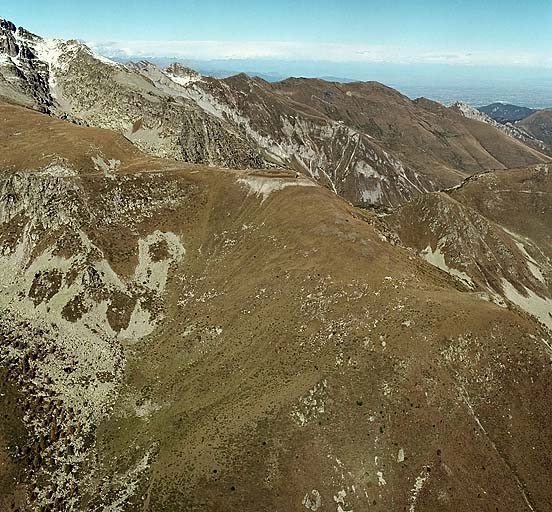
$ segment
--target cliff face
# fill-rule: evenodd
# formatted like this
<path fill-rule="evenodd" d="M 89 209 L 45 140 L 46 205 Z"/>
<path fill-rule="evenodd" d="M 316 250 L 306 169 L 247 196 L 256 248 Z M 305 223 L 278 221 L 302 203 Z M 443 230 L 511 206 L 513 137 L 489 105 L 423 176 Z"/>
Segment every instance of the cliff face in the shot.
<path fill-rule="evenodd" d="M 49 85 L 49 66 L 38 58 L 34 45 L 40 38 L 20 27 L 18 28 L 11 22 L 0 18 L 0 95 L 22 104 L 32 106 L 47 112 L 53 104 L 53 100 Z"/>

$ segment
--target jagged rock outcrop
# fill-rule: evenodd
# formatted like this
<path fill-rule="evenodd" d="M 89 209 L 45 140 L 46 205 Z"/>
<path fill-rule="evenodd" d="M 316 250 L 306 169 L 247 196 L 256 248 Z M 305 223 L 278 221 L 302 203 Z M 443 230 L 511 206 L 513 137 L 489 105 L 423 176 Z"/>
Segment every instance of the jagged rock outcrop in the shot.
<path fill-rule="evenodd" d="M 166 72 L 168 73 L 172 80 L 182 85 L 184 85 L 194 81 L 198 81 L 202 78 L 200 74 L 196 71 L 190 68 L 176 62 L 166 67 Z"/>
<path fill-rule="evenodd" d="M 239 130 L 220 122 L 186 99 L 176 97 L 158 88 L 144 75 L 143 70 L 151 65 L 147 63 L 125 66 L 114 63 L 95 54 L 81 42 L 43 39 L 22 29 L 13 29 L 13 24 L 5 22 L 2 41 L 7 50 L 0 64 L 0 95 L 17 102 L 32 106 L 78 123 L 115 130 L 132 140 L 138 147 L 155 155 L 180 159 L 205 157 L 202 163 L 214 165 L 245 167 L 261 167 L 264 162 L 258 149 L 247 142 Z M 193 135 L 204 131 L 206 135 L 201 142 L 214 146 L 191 149 L 184 129 L 189 129 Z M 163 75 L 167 82 L 174 83 L 165 73 L 157 68 L 159 75 Z M 183 69 L 174 66 L 174 72 L 183 73 Z M 186 143 L 186 148 L 180 145 L 181 140 Z M 216 142 L 209 134 L 216 135 Z"/>
<path fill-rule="evenodd" d="M 22 28 L 18 28 L 12 23 L 0 18 L 0 95 L 24 104 L 33 105 L 44 111 L 48 111 L 53 104 L 53 100 L 49 86 L 49 71 L 46 63 L 38 59 L 33 44 L 39 40 L 37 36 Z"/>

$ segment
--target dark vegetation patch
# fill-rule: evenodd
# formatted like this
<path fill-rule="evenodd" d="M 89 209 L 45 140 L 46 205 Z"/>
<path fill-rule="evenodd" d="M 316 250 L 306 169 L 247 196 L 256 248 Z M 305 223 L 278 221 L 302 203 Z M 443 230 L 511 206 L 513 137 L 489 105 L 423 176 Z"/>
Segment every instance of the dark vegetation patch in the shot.
<path fill-rule="evenodd" d="M 170 258 L 171 254 L 166 240 L 163 239 L 156 242 L 149 247 L 149 252 L 153 262 L 157 262 L 165 260 Z"/>
<path fill-rule="evenodd" d="M 64 319 L 71 322 L 75 322 L 81 319 L 83 315 L 87 313 L 90 309 L 90 305 L 86 303 L 84 293 L 80 293 L 72 298 L 69 302 L 67 302 L 62 311 L 62 315 Z"/>
<path fill-rule="evenodd" d="M 33 301 L 35 305 L 49 300 L 60 290 L 63 279 L 63 274 L 56 270 L 51 270 L 49 271 L 45 271 L 37 272 L 32 285 L 29 291 L 29 296 Z"/>
<path fill-rule="evenodd" d="M 127 328 L 129 324 L 132 313 L 135 303 L 135 299 L 132 297 L 118 290 L 111 292 L 110 297 L 111 301 L 107 311 L 107 319 L 111 327 L 114 331 L 118 332 Z"/>

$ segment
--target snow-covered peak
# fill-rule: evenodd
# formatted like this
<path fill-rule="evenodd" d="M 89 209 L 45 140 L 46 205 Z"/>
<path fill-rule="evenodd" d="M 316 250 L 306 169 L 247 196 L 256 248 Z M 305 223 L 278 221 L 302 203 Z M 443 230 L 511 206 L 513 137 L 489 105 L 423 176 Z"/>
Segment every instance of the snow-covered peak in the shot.
<path fill-rule="evenodd" d="M 105 64 L 112 66 L 118 66 L 118 64 L 96 53 L 84 44 L 76 40 L 70 40 L 66 41 L 61 39 L 40 39 L 33 44 L 38 59 L 48 64 L 52 68 L 63 68 L 63 61 L 75 56 L 77 52 L 81 51 L 85 52 L 95 59 Z"/>
<path fill-rule="evenodd" d="M 32 33 L 21 27 L 16 28 L 15 24 L 9 21 L 0 18 L 0 29 L 3 29 L 4 37 L 8 37 L 15 45 L 10 48 L 13 62 L 18 65 L 21 58 L 31 59 L 35 58 L 47 65 L 49 69 L 62 67 L 62 61 L 69 59 L 79 51 L 83 51 L 102 63 L 114 66 L 118 66 L 118 64 L 96 53 L 83 43 L 76 40 L 70 40 L 43 38 Z"/>
<path fill-rule="evenodd" d="M 55 67 L 60 67 L 59 62 L 60 58 L 63 54 L 63 45 L 64 41 L 57 39 L 40 39 L 34 43 L 33 48 L 38 59 L 47 64 L 50 68 Z"/>
<path fill-rule="evenodd" d="M 19 89 L 19 94 L 32 96 L 32 101 L 43 108 L 48 109 L 53 108 L 63 95 L 63 90 L 59 86 L 60 78 L 68 73 L 72 62 L 80 63 L 83 58 L 87 60 L 118 68 L 118 64 L 95 53 L 83 43 L 77 40 L 70 40 L 43 38 L 28 31 L 22 27 L 17 27 L 11 22 L 3 20 L 0 23 L 0 64 L 4 70 L 1 75 L 7 77 L 6 82 L 10 84 L 8 94 L 12 94 Z"/>

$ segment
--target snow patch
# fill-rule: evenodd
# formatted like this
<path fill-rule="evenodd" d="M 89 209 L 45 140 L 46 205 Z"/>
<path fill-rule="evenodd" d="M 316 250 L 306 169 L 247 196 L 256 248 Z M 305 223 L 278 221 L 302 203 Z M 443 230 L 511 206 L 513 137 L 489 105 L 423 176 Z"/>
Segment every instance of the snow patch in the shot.
<path fill-rule="evenodd" d="M 291 414 L 292 417 L 300 427 L 304 427 L 308 422 L 317 418 L 319 414 L 323 414 L 325 411 L 325 398 L 327 386 L 327 380 L 325 379 L 318 383 L 309 391 L 308 395 L 302 398 L 299 406 L 294 409 Z"/>
<path fill-rule="evenodd" d="M 201 76 L 191 76 L 193 75 L 185 76 L 178 76 L 170 73 L 166 73 L 167 76 L 174 82 L 182 86 L 186 86 L 191 84 L 195 82 L 201 81 Z"/>
<path fill-rule="evenodd" d="M 340 490 L 333 498 L 334 500 L 337 505 L 337 512 L 353 512 L 352 508 L 347 510 L 343 507 L 346 507 L 345 499 L 347 495 L 347 494 L 346 490 Z"/>

